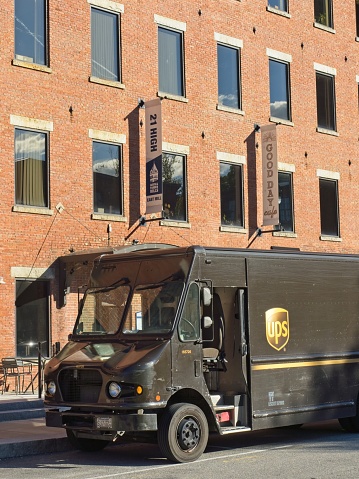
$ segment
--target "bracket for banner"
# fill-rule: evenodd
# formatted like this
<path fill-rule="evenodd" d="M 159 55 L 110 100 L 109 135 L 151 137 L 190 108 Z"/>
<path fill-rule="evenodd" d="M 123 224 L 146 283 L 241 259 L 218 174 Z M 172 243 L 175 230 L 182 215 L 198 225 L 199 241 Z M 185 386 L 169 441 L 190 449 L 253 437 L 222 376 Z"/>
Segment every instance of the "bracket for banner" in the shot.
<path fill-rule="evenodd" d="M 259 237 L 263 234 L 268 233 L 273 233 L 277 232 L 284 231 L 284 229 L 281 225 L 280 223 L 278 224 L 279 228 L 275 229 L 267 230 L 262 230 L 261 228 L 257 228 L 256 233 L 254 237 L 251 241 L 247 246 L 246 248 L 248 249 L 258 237 Z"/>

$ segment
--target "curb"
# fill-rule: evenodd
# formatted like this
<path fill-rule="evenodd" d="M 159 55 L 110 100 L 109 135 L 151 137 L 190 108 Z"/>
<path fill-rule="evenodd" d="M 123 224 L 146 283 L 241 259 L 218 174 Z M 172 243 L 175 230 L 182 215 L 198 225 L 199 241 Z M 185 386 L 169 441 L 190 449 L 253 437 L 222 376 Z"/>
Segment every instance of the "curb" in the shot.
<path fill-rule="evenodd" d="M 5 459 L 28 456 L 53 453 L 58 452 L 64 452 L 69 450 L 73 450 L 73 448 L 66 437 L 62 438 L 46 439 L 22 442 L 14 442 L 0 445 L 0 460 Z"/>

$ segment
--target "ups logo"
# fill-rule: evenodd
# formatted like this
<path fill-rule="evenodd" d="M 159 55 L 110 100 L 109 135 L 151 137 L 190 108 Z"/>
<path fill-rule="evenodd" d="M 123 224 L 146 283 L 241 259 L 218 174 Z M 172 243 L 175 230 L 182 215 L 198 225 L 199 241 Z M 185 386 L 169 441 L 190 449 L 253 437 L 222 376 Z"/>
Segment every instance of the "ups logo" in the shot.
<path fill-rule="evenodd" d="M 266 337 L 269 344 L 271 346 L 278 351 L 279 351 L 285 347 L 289 340 L 289 318 L 288 311 L 284 309 L 280 308 L 273 308 L 265 312 L 266 330 Z"/>

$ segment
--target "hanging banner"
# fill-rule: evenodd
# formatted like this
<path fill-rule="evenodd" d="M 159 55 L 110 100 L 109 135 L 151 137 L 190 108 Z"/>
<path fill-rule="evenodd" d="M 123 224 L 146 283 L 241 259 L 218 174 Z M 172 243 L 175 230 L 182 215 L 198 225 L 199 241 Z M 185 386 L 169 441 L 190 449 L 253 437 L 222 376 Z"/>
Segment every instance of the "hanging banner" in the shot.
<path fill-rule="evenodd" d="M 145 121 L 146 143 L 146 214 L 157 213 L 161 213 L 163 208 L 162 191 L 162 129 L 161 106 L 161 99 L 159 98 L 145 102 Z"/>
<path fill-rule="evenodd" d="M 263 198 L 263 220 L 262 225 L 279 225 L 279 219 L 278 173 L 277 160 L 277 139 L 276 124 L 271 124 L 269 125 L 261 126 L 262 154 L 262 168 Z"/>

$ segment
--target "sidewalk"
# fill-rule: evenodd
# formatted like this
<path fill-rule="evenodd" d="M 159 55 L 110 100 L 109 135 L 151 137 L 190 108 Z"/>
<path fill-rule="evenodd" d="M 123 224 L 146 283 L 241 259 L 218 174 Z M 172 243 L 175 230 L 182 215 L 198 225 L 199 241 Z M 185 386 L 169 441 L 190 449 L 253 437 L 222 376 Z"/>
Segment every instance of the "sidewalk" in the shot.
<path fill-rule="evenodd" d="M 64 429 L 47 427 L 45 424 L 45 417 L 32 419 L 14 420 L 0 422 L 0 460 L 8 458 L 65 451 L 72 449 L 69 443 Z M 0 404 L 9 403 L 25 403 L 28 401 L 36 399 L 37 395 L 30 394 L 22 395 L 24 394 L 17 395 L 9 393 L 0 394 Z"/>

